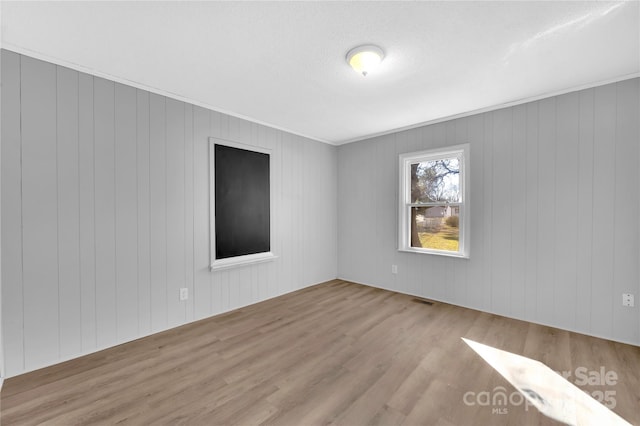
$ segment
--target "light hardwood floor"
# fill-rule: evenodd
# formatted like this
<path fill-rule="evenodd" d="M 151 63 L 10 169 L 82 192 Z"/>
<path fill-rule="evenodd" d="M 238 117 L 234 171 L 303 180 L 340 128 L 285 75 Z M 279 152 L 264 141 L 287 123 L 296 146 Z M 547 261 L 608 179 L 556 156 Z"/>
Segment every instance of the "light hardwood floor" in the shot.
<path fill-rule="evenodd" d="M 1 396 L 2 425 L 42 424 L 68 425 L 83 424 L 184 424 L 199 425 L 232 424 L 314 425 L 325 424 L 358 425 L 384 425 L 555 424 L 534 408 L 521 405 L 493 406 L 464 404 L 478 401 L 478 394 L 503 386 L 509 394 L 515 390 L 460 339 L 464 337 L 541 361 L 556 371 L 575 371 L 579 366 L 595 372 L 602 367 L 616 372 L 620 380 L 614 385 L 580 387 L 587 391 L 614 391 L 616 405 L 614 411 L 633 424 L 640 424 L 640 348 L 436 302 L 430 306 L 413 297 L 343 281 L 335 280 L 34 372 L 6 380 Z M 494 413 L 494 408 L 506 409 L 506 414 Z"/>

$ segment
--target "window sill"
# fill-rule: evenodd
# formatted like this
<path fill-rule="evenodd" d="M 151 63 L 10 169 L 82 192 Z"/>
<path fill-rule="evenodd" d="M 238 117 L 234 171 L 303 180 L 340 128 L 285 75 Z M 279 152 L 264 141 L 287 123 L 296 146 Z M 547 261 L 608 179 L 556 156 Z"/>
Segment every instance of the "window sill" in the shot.
<path fill-rule="evenodd" d="M 406 248 L 402 248 L 397 251 L 403 252 L 421 254 L 435 255 L 456 258 L 469 259 L 470 257 L 468 253 L 460 253 L 448 252 L 439 250 L 419 249 Z"/>
<path fill-rule="evenodd" d="M 254 264 L 272 261 L 278 257 L 271 252 L 266 252 L 264 253 L 259 253 L 216 260 L 210 265 L 210 270 L 213 271 L 246 266 Z"/>

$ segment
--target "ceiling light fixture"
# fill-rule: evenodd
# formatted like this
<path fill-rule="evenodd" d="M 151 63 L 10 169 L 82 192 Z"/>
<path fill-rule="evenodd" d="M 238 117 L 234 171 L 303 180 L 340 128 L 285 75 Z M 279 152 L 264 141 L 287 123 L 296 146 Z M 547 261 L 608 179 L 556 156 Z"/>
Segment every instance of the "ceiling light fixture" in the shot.
<path fill-rule="evenodd" d="M 347 54 L 346 58 L 347 62 L 355 71 L 364 76 L 367 76 L 369 72 L 380 64 L 384 57 L 384 53 L 380 47 L 373 45 L 363 45 L 351 49 Z"/>

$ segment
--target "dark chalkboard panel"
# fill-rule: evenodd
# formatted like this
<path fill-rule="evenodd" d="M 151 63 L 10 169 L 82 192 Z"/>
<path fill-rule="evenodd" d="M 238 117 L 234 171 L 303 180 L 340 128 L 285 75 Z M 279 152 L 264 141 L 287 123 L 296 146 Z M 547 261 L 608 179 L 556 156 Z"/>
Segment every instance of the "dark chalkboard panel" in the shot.
<path fill-rule="evenodd" d="M 215 144 L 214 148 L 215 216 L 215 259 L 222 259 L 270 251 L 270 187 L 269 154 L 251 151 L 228 146 Z"/>

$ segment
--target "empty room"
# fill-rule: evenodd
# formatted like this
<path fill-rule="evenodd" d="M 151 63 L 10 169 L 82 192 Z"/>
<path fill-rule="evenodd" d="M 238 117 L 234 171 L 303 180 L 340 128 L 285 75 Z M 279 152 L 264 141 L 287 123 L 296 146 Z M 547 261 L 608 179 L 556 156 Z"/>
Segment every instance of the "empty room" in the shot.
<path fill-rule="evenodd" d="M 0 424 L 5 425 L 346 425 L 640 425 L 640 246 L 640 1 L 263 1 L 1 1 L 0 278 Z"/>

